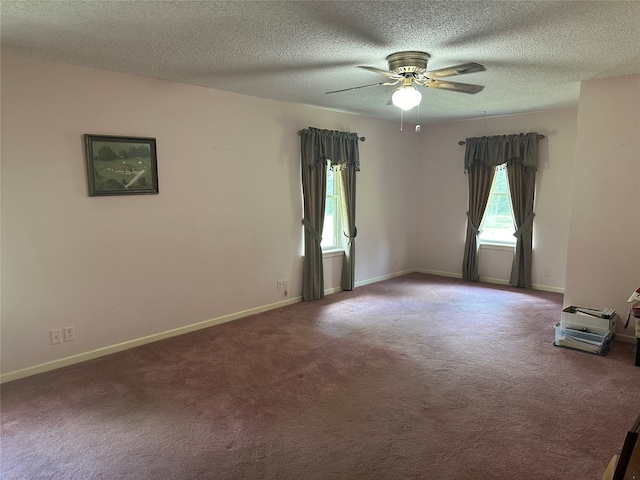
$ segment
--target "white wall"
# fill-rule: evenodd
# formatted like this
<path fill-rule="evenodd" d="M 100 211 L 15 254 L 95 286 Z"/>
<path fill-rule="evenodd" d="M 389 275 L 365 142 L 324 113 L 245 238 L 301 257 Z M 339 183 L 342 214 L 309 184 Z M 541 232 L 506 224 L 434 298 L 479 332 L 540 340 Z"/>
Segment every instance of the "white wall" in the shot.
<path fill-rule="evenodd" d="M 464 148 L 456 143 L 466 137 L 536 131 L 542 134 L 534 226 L 534 286 L 565 292 L 565 303 L 612 306 L 621 311 L 640 278 L 639 114 L 640 110 L 638 76 L 584 83 L 579 108 L 437 125 L 423 125 L 421 135 L 390 122 L 173 83 L 34 60 L 3 53 L 1 57 L 2 170 L 1 175 L 1 353 L 3 380 L 72 358 L 84 358 L 90 352 L 215 319 L 225 319 L 296 300 L 301 289 L 302 219 L 298 130 L 309 126 L 358 132 L 367 139 L 360 146 L 362 170 L 358 175 L 356 285 L 416 269 L 460 276 L 467 209 L 467 178 L 462 171 Z M 159 196 L 87 197 L 82 137 L 85 133 L 156 137 L 158 143 Z M 507 282 L 512 254 L 508 251 L 481 250 L 480 278 Z M 339 257 L 325 260 L 325 288 L 336 289 L 340 281 Z M 48 331 L 74 325 L 77 340 L 51 346 Z M 289 299 L 275 290 L 278 279 L 289 280 Z"/>
<path fill-rule="evenodd" d="M 584 82 L 581 86 L 578 114 L 578 134 L 573 175 L 574 182 L 564 305 L 590 306 L 596 308 L 612 307 L 625 318 L 628 307 L 626 301 L 634 290 L 640 286 L 640 75 L 628 76 Z M 633 335 L 631 329 L 626 331 L 618 326 L 618 333 Z"/>
<path fill-rule="evenodd" d="M 284 295 L 276 290 L 276 280 L 289 280 L 289 298 L 299 297 L 301 289 L 302 217 L 298 130 L 307 126 L 352 131 L 368 138 L 360 147 L 362 170 L 358 176 L 356 283 L 387 276 L 415 267 L 416 209 L 413 199 L 415 160 L 401 152 L 416 149 L 417 138 L 398 133 L 395 123 L 173 83 L 28 59 L 3 52 L 1 59 L 2 127 L 2 309 L 2 373 L 12 372 L 205 321 L 284 302 Z M 84 133 L 156 137 L 160 195 L 145 196 L 87 197 L 82 137 Z M 50 345 L 49 330 L 75 326 L 76 341 Z M 327 288 L 338 286 L 340 278 L 329 275 Z"/>
<path fill-rule="evenodd" d="M 420 270 L 461 277 L 468 205 L 468 180 L 463 168 L 465 147 L 457 142 L 470 137 L 537 132 L 546 136 L 539 143 L 539 164 L 536 182 L 533 265 L 532 280 L 534 287 L 561 292 L 564 286 L 569 224 L 571 212 L 571 180 L 576 130 L 576 109 L 571 108 L 544 112 L 424 126 L 418 178 L 421 185 L 418 198 L 419 224 L 418 243 L 419 247 L 418 266 Z M 508 283 L 513 255 L 513 249 L 495 249 L 482 247 L 479 258 L 479 272 L 481 280 Z M 551 268 L 551 275 L 545 275 L 545 268 Z"/>

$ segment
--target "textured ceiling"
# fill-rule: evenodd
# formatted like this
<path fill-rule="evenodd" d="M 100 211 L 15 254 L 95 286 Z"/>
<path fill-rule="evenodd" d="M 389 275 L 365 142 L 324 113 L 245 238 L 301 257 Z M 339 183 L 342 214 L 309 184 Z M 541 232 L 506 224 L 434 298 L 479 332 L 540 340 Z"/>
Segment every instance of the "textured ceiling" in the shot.
<path fill-rule="evenodd" d="M 328 91 L 386 81 L 386 77 L 357 67 L 362 64 L 387 70 L 386 56 L 400 50 L 420 50 L 430 53 L 429 71 L 465 62 L 485 64 L 487 71 L 447 78 L 452 81 L 485 85 L 485 90 L 475 95 L 425 88 L 418 121 L 427 123 L 541 110 L 576 104 L 582 80 L 640 73 L 640 1 L 439 1 L 421 2 L 399 1 L 129 1 L 1 0 L 0 7 L 2 48 L 19 54 L 54 61 L 203 86 L 255 96 L 396 120 L 401 116 L 398 109 L 388 104 L 394 87 L 374 87 L 327 95 Z M 405 113 L 405 121 L 417 121 L 418 109 Z"/>

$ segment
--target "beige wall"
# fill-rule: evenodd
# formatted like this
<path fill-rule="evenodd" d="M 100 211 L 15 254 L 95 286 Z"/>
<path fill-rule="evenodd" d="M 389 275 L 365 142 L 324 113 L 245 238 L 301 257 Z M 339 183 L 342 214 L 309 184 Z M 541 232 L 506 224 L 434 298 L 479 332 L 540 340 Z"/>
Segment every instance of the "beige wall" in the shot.
<path fill-rule="evenodd" d="M 289 280 L 289 298 L 299 297 L 301 289 L 302 217 L 298 130 L 308 126 L 353 131 L 368 138 L 361 145 L 362 170 L 358 178 L 356 283 L 384 277 L 415 267 L 416 209 L 411 195 L 415 188 L 413 158 L 396 153 L 416 146 L 418 138 L 400 134 L 394 123 L 173 83 L 22 58 L 4 52 L 2 56 L 2 313 L 2 373 L 10 372 L 240 312 L 275 305 L 287 300 L 276 288 L 277 279 Z M 86 133 L 156 137 L 160 194 L 151 196 L 87 197 L 82 135 Z M 48 331 L 74 325 L 77 340 L 51 346 Z M 327 289 L 339 285 L 339 276 L 327 275 Z M 332 259 L 327 261 L 328 272 L 334 271 Z"/>
<path fill-rule="evenodd" d="M 588 82 L 584 85 L 576 128 L 576 109 L 569 109 L 438 125 L 423 125 L 421 135 L 390 122 L 167 82 L 28 59 L 2 53 L 1 233 L 2 259 L 1 294 L 2 371 L 5 379 L 86 358 L 91 354 L 181 331 L 199 322 L 223 320 L 293 301 L 299 296 L 302 244 L 298 130 L 308 126 L 353 131 L 368 138 L 361 146 L 362 170 L 358 176 L 356 283 L 362 284 L 416 269 L 456 276 L 461 271 L 466 205 L 466 178 L 461 168 L 464 149 L 456 142 L 470 136 L 536 131 L 543 133 L 534 232 L 534 284 L 541 288 L 567 290 L 566 301 L 612 305 L 619 309 L 640 278 L 638 215 L 638 77 Z M 87 197 L 82 140 L 84 132 L 157 138 L 160 194 L 155 196 Z M 482 251 L 480 276 L 497 281 L 508 279 L 511 253 L 502 251 Z M 77 340 L 51 346 L 48 331 L 74 325 Z M 327 290 L 339 285 L 339 258 L 325 260 Z M 278 279 L 289 280 L 289 298 L 276 291 Z M 611 235 L 595 235 L 603 223 L 614 229 Z M 572 175 L 575 185 L 590 185 L 572 192 Z M 574 161 L 576 130 L 579 142 Z"/>
<path fill-rule="evenodd" d="M 463 168 L 464 148 L 457 143 L 469 137 L 537 132 L 546 136 L 539 143 L 539 165 L 536 181 L 532 283 L 537 288 L 561 292 L 564 287 L 567 246 L 571 205 L 571 180 L 576 130 L 576 109 L 571 108 L 530 114 L 498 117 L 428 126 L 423 128 L 423 146 L 420 158 L 419 177 L 422 187 L 418 194 L 419 212 L 418 269 L 461 277 L 468 205 L 468 180 Z M 495 249 L 482 247 L 479 258 L 479 272 L 481 279 L 501 283 L 508 283 L 513 255 L 513 249 Z M 551 275 L 546 275 L 546 269 L 551 269 Z"/>
<path fill-rule="evenodd" d="M 578 115 L 578 131 L 573 176 L 573 192 L 565 293 L 565 305 L 577 305 L 598 308 L 613 307 L 625 318 L 628 307 L 626 301 L 633 291 L 640 286 L 640 75 L 628 76 L 582 82 Z M 619 327 L 618 331 L 630 335 L 630 331 L 624 331 Z"/>

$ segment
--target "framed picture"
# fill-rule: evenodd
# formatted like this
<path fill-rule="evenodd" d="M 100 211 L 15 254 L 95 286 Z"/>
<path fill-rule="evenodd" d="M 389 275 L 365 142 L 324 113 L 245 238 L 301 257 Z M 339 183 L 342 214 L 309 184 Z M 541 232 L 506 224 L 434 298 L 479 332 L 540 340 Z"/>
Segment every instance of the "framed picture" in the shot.
<path fill-rule="evenodd" d="M 158 182 L 156 148 L 155 138 L 110 136 L 85 134 L 85 151 L 89 196 L 102 196 L 148 194 L 158 194 Z"/>

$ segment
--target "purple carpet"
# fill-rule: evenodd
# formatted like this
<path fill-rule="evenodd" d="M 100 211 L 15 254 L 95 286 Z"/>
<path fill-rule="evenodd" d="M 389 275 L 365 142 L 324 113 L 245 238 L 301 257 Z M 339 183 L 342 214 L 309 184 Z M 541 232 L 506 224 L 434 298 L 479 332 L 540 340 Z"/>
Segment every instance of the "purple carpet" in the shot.
<path fill-rule="evenodd" d="M 634 366 L 633 345 L 615 341 L 606 357 L 552 346 L 555 326 L 562 309 L 562 295 L 465 281 L 416 273 L 325 297 L 320 301 L 301 303 L 2 385 L 2 479 L 495 479 L 600 479 L 612 455 L 620 451 L 626 432 L 640 410 L 640 368 Z"/>

